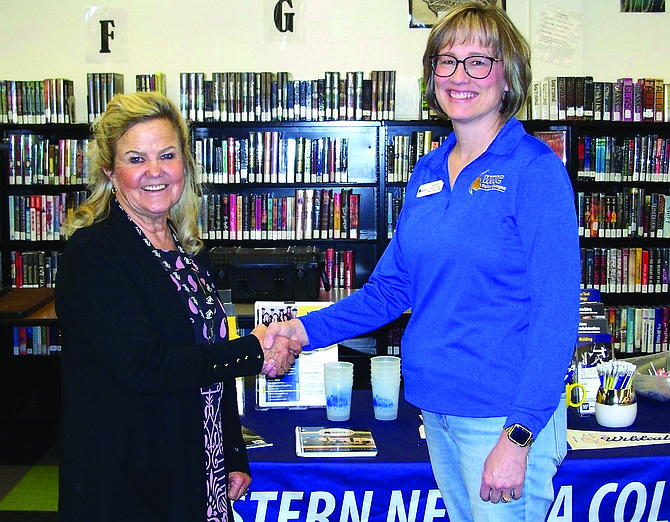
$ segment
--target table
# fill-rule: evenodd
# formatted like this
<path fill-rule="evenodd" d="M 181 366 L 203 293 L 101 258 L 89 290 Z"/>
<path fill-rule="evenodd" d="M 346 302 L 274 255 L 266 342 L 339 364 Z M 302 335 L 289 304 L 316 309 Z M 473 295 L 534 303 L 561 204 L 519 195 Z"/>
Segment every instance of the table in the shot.
<path fill-rule="evenodd" d="M 245 415 L 241 422 L 273 443 L 272 447 L 251 449 L 249 453 L 253 482 L 245 499 L 235 502 L 236 520 L 260 522 L 297 520 L 311 522 L 341 521 L 364 522 L 448 521 L 447 516 L 429 464 L 426 442 L 419 437 L 419 410 L 401 400 L 398 419 L 390 422 L 374 420 L 370 390 L 354 390 L 352 413 L 349 423 L 327 422 L 324 409 L 255 411 L 251 393 L 247 393 Z M 665 482 L 670 476 L 670 445 L 654 445 L 630 449 L 587 450 L 569 451 L 554 480 L 556 499 L 546 519 L 552 522 L 601 522 L 643 520 L 649 522 L 664 522 L 670 520 L 670 490 L 665 492 Z M 370 428 L 378 446 L 378 456 L 370 458 L 300 458 L 295 455 L 294 431 L 296 426 L 344 426 Z M 670 404 L 640 398 L 638 420 L 627 431 L 670 432 Z M 601 431 L 594 418 L 581 418 L 573 411 L 569 412 L 569 428 Z"/>
<path fill-rule="evenodd" d="M 57 321 L 54 309 L 54 289 L 50 288 L 38 288 L 32 289 L 17 288 L 11 290 L 0 297 L 0 324 L 18 324 L 27 325 L 53 323 Z"/>

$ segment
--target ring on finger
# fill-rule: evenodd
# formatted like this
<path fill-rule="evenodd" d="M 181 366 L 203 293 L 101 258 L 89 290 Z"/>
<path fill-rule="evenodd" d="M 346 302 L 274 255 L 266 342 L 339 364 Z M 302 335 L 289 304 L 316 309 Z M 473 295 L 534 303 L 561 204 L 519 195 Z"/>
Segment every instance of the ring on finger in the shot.
<path fill-rule="evenodd" d="M 503 503 L 507 503 L 510 502 L 511 498 L 511 495 L 510 497 L 506 497 L 503 495 L 501 495 L 501 500 Z"/>

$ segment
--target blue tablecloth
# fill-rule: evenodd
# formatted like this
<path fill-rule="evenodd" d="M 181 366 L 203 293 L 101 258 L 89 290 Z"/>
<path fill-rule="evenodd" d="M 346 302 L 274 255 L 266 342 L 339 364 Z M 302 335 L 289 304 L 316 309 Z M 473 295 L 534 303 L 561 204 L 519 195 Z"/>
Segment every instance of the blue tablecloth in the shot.
<path fill-rule="evenodd" d="M 371 390 L 354 390 L 351 420 L 345 423 L 327 422 L 324 408 L 255 411 L 252 394 L 247 393 L 247 406 L 242 423 L 273 443 L 272 447 L 250 449 L 250 459 L 253 481 L 248 495 L 234 505 L 238 521 L 253 522 L 298 520 L 312 522 L 341 521 L 364 522 L 448 521 L 445 509 L 432 475 L 425 441 L 419 438 L 420 411 L 401 399 L 398 420 L 386 422 L 374 420 Z M 665 492 L 665 481 L 670 478 L 670 444 L 621 449 L 569 451 L 554 480 L 556 499 L 546 520 L 553 522 L 586 522 L 633 521 L 661 522 L 670 520 L 670 491 Z M 378 456 L 369 458 L 302 458 L 296 456 L 294 430 L 298 426 L 346 426 L 371 430 L 378 446 Z M 670 432 L 670 404 L 640 399 L 638 419 L 627 431 Z M 568 419 L 570 428 L 603 431 L 593 417 L 581 418 L 571 409 Z"/>

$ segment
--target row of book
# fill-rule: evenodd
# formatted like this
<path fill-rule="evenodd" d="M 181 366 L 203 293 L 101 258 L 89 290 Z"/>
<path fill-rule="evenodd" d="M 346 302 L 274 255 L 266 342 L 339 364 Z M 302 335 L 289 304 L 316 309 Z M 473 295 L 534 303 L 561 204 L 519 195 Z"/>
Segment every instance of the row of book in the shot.
<path fill-rule="evenodd" d="M 635 237 L 650 238 L 670 238 L 670 219 L 669 196 L 661 193 L 650 193 L 643 188 L 633 187 L 614 194 L 577 192 L 577 211 L 580 237 L 629 238 Z"/>
<path fill-rule="evenodd" d="M 121 94 L 125 92 L 125 82 L 123 73 L 107 72 L 101 73 L 87 73 L 87 102 L 88 122 L 91 123 L 103 114 L 106 109 L 107 103 L 117 94 Z M 135 88 L 136 92 L 147 92 L 151 91 L 166 94 L 166 75 L 163 73 L 153 73 L 149 74 L 137 74 L 135 78 Z"/>
<path fill-rule="evenodd" d="M 360 196 L 351 189 L 334 190 L 330 189 L 296 189 L 293 196 L 275 196 L 269 193 L 257 194 L 216 193 L 203 195 L 200 225 L 202 239 L 243 240 L 294 240 L 317 239 L 358 239 L 360 235 L 359 219 Z"/>
<path fill-rule="evenodd" d="M 34 250 L 32 251 L 11 251 L 10 256 L 10 278 L 12 288 L 54 288 L 55 280 L 59 261 L 62 254 L 57 251 Z M 343 250 L 329 247 L 322 251 L 326 278 L 332 289 L 354 289 L 356 280 L 354 251 L 350 249 Z"/>
<path fill-rule="evenodd" d="M 660 182 L 667 183 L 670 179 L 670 139 L 652 135 L 620 138 L 611 136 L 601 136 L 597 137 L 583 136 L 578 137 L 577 177 L 579 181 L 650 182 Z"/>
<path fill-rule="evenodd" d="M 54 288 L 57 269 L 61 253 L 56 251 L 52 251 L 34 250 L 35 251 L 14 251 L 10 252 L 10 272 L 11 286 L 14 288 Z"/>
<path fill-rule="evenodd" d="M 87 100 L 88 122 L 91 123 L 105 112 L 108 102 L 112 99 L 114 95 L 124 93 L 124 75 L 120 73 L 110 72 L 105 72 L 99 73 L 93 72 L 87 74 Z"/>
<path fill-rule="evenodd" d="M 612 339 L 612 347 L 615 353 L 641 355 L 666 351 L 670 349 L 669 340 L 670 306 L 648 307 L 635 307 L 623 306 L 621 307 L 605 307 L 608 328 Z"/>
<path fill-rule="evenodd" d="M 200 182 L 223 184 L 236 183 L 346 183 L 348 179 L 348 168 L 349 142 L 347 138 L 337 137 L 283 137 L 279 131 L 249 132 L 249 138 L 219 137 L 193 138 L 194 157 L 198 168 Z"/>
<path fill-rule="evenodd" d="M 11 124 L 37 124 L 54 123 L 67 124 L 75 122 L 75 112 L 74 81 L 63 78 L 49 78 L 41 80 L 28 80 L 24 81 L 10 80 L 0 80 L 0 123 Z"/>
<path fill-rule="evenodd" d="M 22 241 L 56 241 L 65 238 L 60 227 L 68 215 L 87 198 L 87 192 L 82 190 L 50 195 L 8 195 L 9 240 Z"/>
<path fill-rule="evenodd" d="M 405 199 L 406 187 L 395 187 L 386 191 L 386 216 L 387 236 L 388 240 L 392 238 L 396 228 L 397 221 Z"/>
<path fill-rule="evenodd" d="M 645 121 L 670 122 L 670 84 L 664 83 L 664 79 L 646 77 L 635 80 L 630 77 L 623 77 L 613 81 L 594 81 L 593 76 L 552 76 L 532 81 L 529 103 L 529 118 L 536 120 L 589 120 L 641 122 Z"/>
<path fill-rule="evenodd" d="M 386 120 L 395 118 L 395 84 L 396 72 L 392 70 L 378 71 L 370 71 L 370 77 L 366 79 L 362 71 L 350 71 L 345 73 L 326 71 L 323 78 L 307 80 L 294 80 L 290 72 L 213 72 L 210 80 L 204 72 L 180 72 L 180 110 L 184 118 L 194 122 L 217 121 L 226 122 L 365 120 Z"/>
<path fill-rule="evenodd" d="M 135 87 L 137 92 L 158 92 L 164 95 L 166 95 L 167 90 L 166 77 L 165 73 L 153 73 L 149 74 L 136 74 L 136 83 Z"/>
<path fill-rule="evenodd" d="M 331 289 L 352 289 L 356 288 L 355 257 L 354 250 L 350 249 L 342 250 L 335 249 L 334 247 L 329 247 L 322 251 L 324 261 L 325 275 Z M 323 286 L 323 281 L 320 285 Z"/>
<path fill-rule="evenodd" d="M 51 139 L 40 135 L 29 133 L 7 133 L 6 138 L 9 146 L 8 165 L 8 185 L 60 185 L 85 184 L 88 180 L 88 163 L 89 139 Z"/>
<path fill-rule="evenodd" d="M 386 355 L 394 355 L 401 356 L 401 339 L 404 334 L 405 328 L 399 327 L 388 327 L 387 330 L 387 348 Z"/>
<path fill-rule="evenodd" d="M 387 146 L 386 181 L 391 183 L 398 182 L 407 182 L 416 163 L 421 157 L 439 146 L 445 138 L 444 136 L 433 138 L 433 134 L 431 130 L 425 130 L 421 131 L 415 131 L 408 135 L 393 135 L 391 141 Z"/>
<path fill-rule="evenodd" d="M 44 325 L 39 326 L 17 326 L 13 327 L 13 355 L 17 356 L 30 355 L 60 355 L 62 342 L 61 339 L 61 331 L 58 326 Z"/>
<path fill-rule="evenodd" d="M 581 248 L 582 288 L 591 288 L 596 289 L 603 293 L 667 293 L 669 288 L 670 254 L 670 248 L 626 248 Z"/>

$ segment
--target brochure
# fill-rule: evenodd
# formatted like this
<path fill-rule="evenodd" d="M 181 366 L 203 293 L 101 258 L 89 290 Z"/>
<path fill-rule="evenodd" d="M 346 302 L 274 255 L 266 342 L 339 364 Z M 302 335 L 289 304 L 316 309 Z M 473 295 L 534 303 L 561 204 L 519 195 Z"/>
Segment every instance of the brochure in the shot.
<path fill-rule="evenodd" d="M 372 457 L 377 455 L 377 446 L 370 430 L 358 428 L 334 427 L 303 427 L 297 426 L 295 430 L 297 456 L 306 457 Z"/>
<path fill-rule="evenodd" d="M 303 352 L 296 360 L 292 368 L 283 377 L 269 378 L 261 374 L 257 377 L 256 386 L 257 409 L 285 408 L 325 407 L 325 394 L 323 376 L 323 363 L 338 360 L 338 349 L 336 344 L 325 348 Z M 255 324 L 268 324 L 274 321 L 284 321 L 307 314 L 310 311 L 329 306 L 331 302 L 255 302 Z"/>

